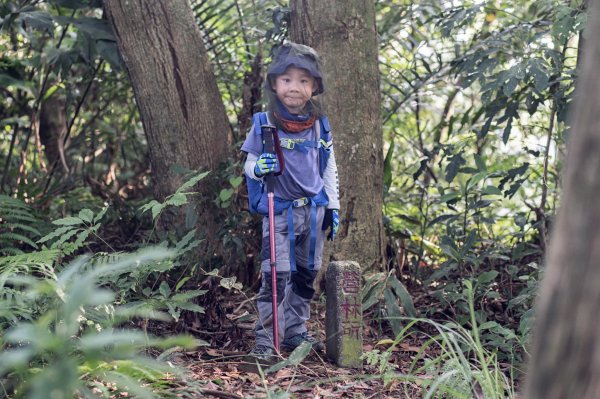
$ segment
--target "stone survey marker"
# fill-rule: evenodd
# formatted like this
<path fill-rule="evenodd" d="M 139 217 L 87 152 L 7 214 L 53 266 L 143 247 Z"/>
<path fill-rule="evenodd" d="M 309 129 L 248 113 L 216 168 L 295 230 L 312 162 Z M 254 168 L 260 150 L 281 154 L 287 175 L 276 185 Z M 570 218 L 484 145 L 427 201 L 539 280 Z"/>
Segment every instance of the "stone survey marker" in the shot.
<path fill-rule="evenodd" d="M 362 367 L 362 339 L 363 325 L 361 299 L 361 275 L 358 263 L 350 261 L 335 261 L 330 263 L 326 272 L 326 353 L 338 366 L 343 367 L 357 368 Z"/>

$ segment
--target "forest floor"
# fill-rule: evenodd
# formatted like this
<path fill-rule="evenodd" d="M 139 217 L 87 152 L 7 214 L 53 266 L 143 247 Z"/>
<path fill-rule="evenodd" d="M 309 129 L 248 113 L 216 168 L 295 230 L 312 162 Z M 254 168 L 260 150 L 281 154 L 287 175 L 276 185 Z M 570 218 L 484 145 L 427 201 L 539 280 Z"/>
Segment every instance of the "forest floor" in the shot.
<path fill-rule="evenodd" d="M 369 365 L 365 359 L 362 369 L 348 369 L 339 367 L 324 355 L 312 351 L 299 365 L 285 367 L 275 372 L 266 374 L 255 367 L 249 367 L 246 355 L 254 344 L 253 331 L 255 317 L 254 298 L 230 296 L 216 308 L 207 309 L 207 313 L 214 312 L 222 315 L 230 323 L 224 323 L 218 328 L 211 328 L 207 331 L 192 331 L 197 337 L 207 341 L 210 345 L 201 347 L 195 351 L 178 353 L 169 360 L 189 371 L 181 388 L 181 397 L 212 397 L 229 399 L 254 398 L 419 398 L 424 394 L 418 380 L 384 382 L 378 365 Z M 388 361 L 395 373 L 408 374 L 415 355 L 421 350 L 422 345 L 428 338 L 428 334 L 415 332 L 393 348 Z M 369 313 L 364 316 L 363 354 L 374 350 L 385 351 L 392 342 L 393 337 L 387 325 L 369 319 Z M 325 301 L 314 301 L 309 329 L 317 338 L 324 339 Z M 188 396 L 190 391 L 196 392 L 199 396 Z"/>

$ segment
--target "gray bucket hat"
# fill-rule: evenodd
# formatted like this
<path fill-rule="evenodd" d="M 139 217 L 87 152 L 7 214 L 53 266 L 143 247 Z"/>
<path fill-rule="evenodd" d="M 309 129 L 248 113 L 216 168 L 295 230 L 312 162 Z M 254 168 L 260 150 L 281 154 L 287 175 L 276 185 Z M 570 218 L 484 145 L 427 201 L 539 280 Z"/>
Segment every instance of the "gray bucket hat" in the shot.
<path fill-rule="evenodd" d="M 288 67 L 292 67 L 301 68 L 307 70 L 316 81 L 318 86 L 313 95 L 321 94 L 325 91 L 319 58 L 315 50 L 308 46 L 295 43 L 286 43 L 278 49 L 267 72 L 268 81 L 272 83 L 275 77 L 284 73 Z"/>

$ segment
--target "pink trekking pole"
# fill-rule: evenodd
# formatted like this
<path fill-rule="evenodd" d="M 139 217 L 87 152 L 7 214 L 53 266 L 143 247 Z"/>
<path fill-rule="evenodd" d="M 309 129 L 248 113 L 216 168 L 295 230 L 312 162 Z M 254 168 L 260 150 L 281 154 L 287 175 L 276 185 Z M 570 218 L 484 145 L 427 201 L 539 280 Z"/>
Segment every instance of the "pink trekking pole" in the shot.
<path fill-rule="evenodd" d="M 276 259 L 274 209 L 274 181 L 275 177 L 273 171 L 265 176 L 267 186 L 268 204 L 269 233 L 270 253 L 271 280 L 272 290 L 273 333 L 274 345 L 276 352 L 279 353 L 279 338 L 277 293 Z M 274 144 L 274 136 L 276 136 L 276 127 L 269 124 L 261 125 L 261 128 L 265 142 L 265 146 L 266 152 L 275 153 Z"/>

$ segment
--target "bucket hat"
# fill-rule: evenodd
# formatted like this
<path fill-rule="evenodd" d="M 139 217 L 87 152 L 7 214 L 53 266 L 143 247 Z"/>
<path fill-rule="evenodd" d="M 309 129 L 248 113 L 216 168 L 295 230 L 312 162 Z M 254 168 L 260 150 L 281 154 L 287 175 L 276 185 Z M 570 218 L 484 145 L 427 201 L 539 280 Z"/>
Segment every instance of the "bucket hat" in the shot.
<path fill-rule="evenodd" d="M 295 43 L 286 43 L 278 49 L 267 72 L 267 77 L 271 83 L 277 75 L 281 75 L 290 67 L 301 68 L 307 70 L 316 81 L 318 86 L 313 95 L 324 93 L 324 87 L 319 58 L 315 50 L 308 46 Z"/>

